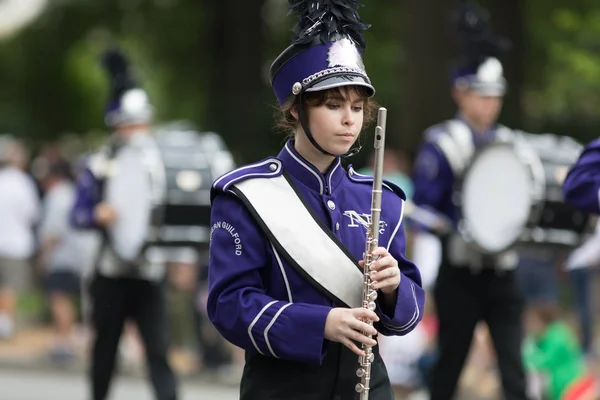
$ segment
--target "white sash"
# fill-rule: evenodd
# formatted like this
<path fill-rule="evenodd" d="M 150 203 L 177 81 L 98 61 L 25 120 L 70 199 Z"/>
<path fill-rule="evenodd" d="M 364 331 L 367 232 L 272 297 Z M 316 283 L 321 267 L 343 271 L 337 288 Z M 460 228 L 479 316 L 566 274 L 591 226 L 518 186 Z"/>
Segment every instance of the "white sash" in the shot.
<path fill-rule="evenodd" d="M 284 176 L 271 178 L 256 178 L 245 180 L 234 185 L 233 191 L 246 205 L 277 250 L 281 252 L 288 263 L 325 293 L 329 298 L 333 298 L 352 308 L 362 307 L 363 275 L 356 261 L 328 229 L 320 225 L 296 192 Z"/>
<path fill-rule="evenodd" d="M 469 129 L 463 122 L 455 120 L 450 120 L 445 123 L 446 130 L 437 138 L 436 142 L 438 146 L 443 152 L 451 167 L 455 176 L 462 176 L 462 174 L 469 164 L 474 154 L 475 150 L 472 139 L 472 135 Z"/>

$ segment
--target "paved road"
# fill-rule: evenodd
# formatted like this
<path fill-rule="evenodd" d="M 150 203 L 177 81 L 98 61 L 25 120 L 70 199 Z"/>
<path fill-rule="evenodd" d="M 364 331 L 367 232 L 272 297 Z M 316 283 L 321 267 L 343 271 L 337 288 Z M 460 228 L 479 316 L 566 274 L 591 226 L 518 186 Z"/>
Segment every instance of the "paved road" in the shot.
<path fill-rule="evenodd" d="M 67 373 L 16 371 L 1 369 L 0 374 L 0 400 L 85 400 L 87 391 L 86 384 L 82 375 Z M 238 390 L 235 388 L 218 386 L 205 383 L 192 383 L 186 382 L 181 385 L 181 400 L 238 400 Z M 140 400 L 153 399 L 150 390 L 145 380 L 131 378 L 118 378 L 113 384 L 111 400 Z"/>

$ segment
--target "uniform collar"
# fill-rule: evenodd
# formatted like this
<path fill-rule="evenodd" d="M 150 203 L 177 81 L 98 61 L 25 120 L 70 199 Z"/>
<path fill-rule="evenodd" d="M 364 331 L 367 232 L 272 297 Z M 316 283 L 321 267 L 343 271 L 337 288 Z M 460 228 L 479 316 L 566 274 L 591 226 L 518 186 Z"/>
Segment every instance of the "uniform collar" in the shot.
<path fill-rule="evenodd" d="M 476 132 L 468 122 L 461 114 L 457 114 L 455 118 L 463 123 L 468 127 L 471 132 L 474 145 L 478 148 L 491 142 L 495 140 L 495 135 L 497 127 L 497 124 L 492 125 L 486 132 Z"/>
<path fill-rule="evenodd" d="M 279 153 L 278 157 L 282 162 L 285 169 L 287 171 L 297 179 L 307 186 L 321 194 L 331 194 L 333 188 L 339 184 L 345 175 L 345 171 L 341 164 L 340 156 L 336 158 L 332 165 L 324 175 L 313 165 L 301 156 L 295 149 L 293 140 L 288 140 L 283 148 Z"/>

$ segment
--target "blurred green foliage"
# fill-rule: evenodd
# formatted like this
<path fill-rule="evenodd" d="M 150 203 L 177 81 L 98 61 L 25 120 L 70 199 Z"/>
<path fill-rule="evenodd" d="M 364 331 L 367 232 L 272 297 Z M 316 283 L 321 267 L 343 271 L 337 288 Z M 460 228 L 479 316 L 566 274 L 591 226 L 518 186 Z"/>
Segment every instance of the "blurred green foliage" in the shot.
<path fill-rule="evenodd" d="M 289 42 L 294 17 L 286 17 L 287 2 L 283 0 L 138 0 L 72 1 L 51 2 L 49 9 L 30 26 L 0 43 L 0 132 L 10 132 L 24 136 L 37 143 L 69 134 L 100 136 L 104 134 L 103 111 L 107 94 L 107 83 L 98 61 L 99 53 L 113 40 L 127 52 L 141 81 L 150 94 L 160 120 L 188 119 L 194 122 L 202 129 L 220 132 L 240 160 L 248 161 L 277 151 L 283 137 L 272 132 L 275 99 L 268 83 L 268 68 L 271 62 Z M 525 34 L 523 59 L 517 61 L 523 70 L 523 81 L 517 85 L 522 115 L 518 128 L 535 131 L 550 131 L 586 140 L 598 136 L 600 102 L 600 3 L 589 0 L 523 0 L 523 15 L 510 23 L 521 24 Z M 393 113 L 397 113 L 405 100 L 421 96 L 413 84 L 408 91 L 403 85 L 402 66 L 412 61 L 404 56 L 407 38 L 403 37 L 402 21 L 411 16 L 404 14 L 405 4 L 388 0 L 367 3 L 360 11 L 362 19 L 373 25 L 366 35 L 368 46 L 364 61 L 377 89 L 377 100 Z M 448 98 L 448 87 L 440 87 L 438 97 Z M 432 105 L 431 122 L 442 116 Z M 487 6 L 503 0 L 489 0 L 482 3 Z M 412 45 L 418 44 L 419 37 L 410 37 Z M 404 133 L 418 137 L 420 131 Z M 428 79 L 426 71 L 417 79 Z M 427 21 L 423 21 L 422 30 L 428 29 Z M 439 11 L 430 5 L 432 14 Z"/>
<path fill-rule="evenodd" d="M 528 68 L 526 85 L 523 93 L 525 117 L 525 122 L 535 129 L 550 131 L 575 137 L 583 141 L 588 141 L 598 136 L 600 100 L 600 25 L 600 8 L 597 2 L 587 0 L 563 1 L 553 1 L 529 0 L 527 19 L 527 36 L 531 44 L 526 64 Z"/>

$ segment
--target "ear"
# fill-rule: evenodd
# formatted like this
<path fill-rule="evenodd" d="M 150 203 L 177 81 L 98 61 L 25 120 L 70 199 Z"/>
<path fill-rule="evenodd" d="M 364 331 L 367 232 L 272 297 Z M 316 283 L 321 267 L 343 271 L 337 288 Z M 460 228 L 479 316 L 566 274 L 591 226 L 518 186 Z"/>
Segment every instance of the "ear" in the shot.
<path fill-rule="evenodd" d="M 297 108 L 295 104 L 294 104 L 290 110 L 290 113 L 298 122 L 299 118 Z"/>
<path fill-rule="evenodd" d="M 453 86 L 451 90 L 451 94 L 453 101 L 454 99 L 455 104 L 460 105 L 461 103 L 461 101 L 464 95 L 464 92 L 465 90 L 456 86 Z"/>

